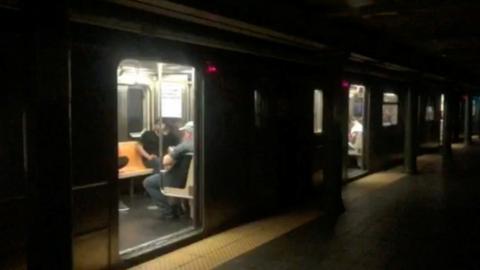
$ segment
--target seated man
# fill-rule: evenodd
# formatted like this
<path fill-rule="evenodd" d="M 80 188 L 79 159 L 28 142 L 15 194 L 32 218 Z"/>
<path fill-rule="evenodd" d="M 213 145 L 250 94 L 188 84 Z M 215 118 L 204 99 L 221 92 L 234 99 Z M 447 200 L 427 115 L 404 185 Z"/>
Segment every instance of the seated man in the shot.
<path fill-rule="evenodd" d="M 164 186 L 179 187 L 183 187 L 185 183 L 188 166 L 181 166 L 186 162 L 182 162 L 188 155 L 194 152 L 194 124 L 190 121 L 178 130 L 184 131 L 182 142 L 178 145 L 174 147 L 171 147 L 169 153 L 164 156 L 163 159 L 164 172 L 157 173 L 148 177 L 144 180 L 143 184 L 147 192 L 157 205 L 158 206 L 163 219 L 172 219 L 177 217 L 180 215 L 181 208 L 179 199 L 173 198 L 170 201 L 165 195 L 161 193 L 160 188 L 162 180 Z"/>
<path fill-rule="evenodd" d="M 363 138 L 363 125 L 357 120 L 353 120 L 352 122 L 352 126 L 350 130 L 349 137 L 349 141 L 348 146 L 349 144 L 349 150 L 354 150 L 357 154 L 361 154 L 362 150 Z"/>
<path fill-rule="evenodd" d="M 362 158 L 363 154 L 363 126 L 360 122 L 360 121 L 356 119 L 352 121 L 352 126 L 350 130 L 349 137 L 348 145 L 349 147 L 348 151 L 349 155 L 351 155 L 356 156 L 357 160 L 357 166 L 360 168 L 364 167 L 363 166 L 363 162 Z"/>
<path fill-rule="evenodd" d="M 154 169 L 154 172 L 158 172 L 160 168 L 160 161 L 159 156 L 166 154 L 166 150 L 171 146 L 178 144 L 178 139 L 173 132 L 171 125 L 161 122 L 160 119 L 156 119 L 153 130 L 145 131 L 141 137 L 138 145 L 137 150 L 142 157 L 143 162 L 145 167 Z M 162 136 L 162 151 L 161 155 L 158 155 L 159 151 L 159 136 Z"/>

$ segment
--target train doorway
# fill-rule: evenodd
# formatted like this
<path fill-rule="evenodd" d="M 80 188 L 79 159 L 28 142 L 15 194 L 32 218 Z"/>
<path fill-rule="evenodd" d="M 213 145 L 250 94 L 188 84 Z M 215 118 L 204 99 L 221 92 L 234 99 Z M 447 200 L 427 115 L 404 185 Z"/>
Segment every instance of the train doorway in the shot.
<path fill-rule="evenodd" d="M 195 67 L 171 63 L 126 59 L 119 63 L 117 71 L 118 143 L 118 183 L 119 189 L 118 200 L 118 246 L 120 255 L 125 258 L 170 244 L 185 237 L 199 227 L 198 213 L 199 209 L 198 182 L 195 178 L 196 145 L 195 100 Z"/>
<path fill-rule="evenodd" d="M 366 130 L 367 109 L 366 102 L 366 90 L 365 86 L 361 85 L 352 84 L 349 89 L 349 100 L 348 123 L 349 123 L 348 130 L 348 157 L 346 166 L 347 172 L 347 178 L 350 179 L 355 178 L 366 173 L 367 172 L 365 148 L 366 142 L 365 136 Z"/>

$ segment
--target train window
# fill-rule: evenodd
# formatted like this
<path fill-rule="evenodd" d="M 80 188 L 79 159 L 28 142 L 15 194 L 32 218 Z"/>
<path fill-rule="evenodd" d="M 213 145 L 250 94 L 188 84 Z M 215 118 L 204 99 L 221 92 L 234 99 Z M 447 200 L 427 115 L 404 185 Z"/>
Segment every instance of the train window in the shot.
<path fill-rule="evenodd" d="M 195 69 L 190 66 L 171 63 L 125 59 L 119 65 L 117 71 L 118 130 L 119 204 L 119 254 L 124 255 L 168 244 L 194 229 L 199 224 L 196 213 L 198 206 L 195 189 L 197 189 L 194 170 L 195 150 L 194 142 L 195 124 Z"/>
<path fill-rule="evenodd" d="M 472 99 L 472 116 L 475 116 L 476 114 L 476 106 L 477 108 L 476 100 L 474 99 Z"/>
<path fill-rule="evenodd" d="M 148 90 L 146 87 L 136 86 L 129 86 L 127 90 L 127 123 L 128 133 L 131 138 L 138 138 L 143 131 L 148 127 L 148 110 L 145 109 L 148 108 L 149 97 L 148 99 Z"/>
<path fill-rule="evenodd" d="M 440 99 L 440 116 L 442 120 L 444 116 L 445 101 L 445 97 L 444 94 L 441 94 Z"/>
<path fill-rule="evenodd" d="M 385 92 L 383 95 L 382 118 L 383 118 L 382 125 L 386 127 L 386 126 L 390 126 L 397 125 L 398 123 L 398 105 L 399 99 L 397 94 L 389 92 Z"/>
<path fill-rule="evenodd" d="M 314 116 L 313 121 L 314 119 L 314 133 L 318 134 L 322 133 L 323 125 L 323 91 L 321 90 L 315 89 L 314 92 L 313 112 Z"/>
<path fill-rule="evenodd" d="M 435 116 L 434 115 L 434 107 L 430 105 L 427 105 L 425 113 L 425 120 L 428 121 L 434 121 Z"/>

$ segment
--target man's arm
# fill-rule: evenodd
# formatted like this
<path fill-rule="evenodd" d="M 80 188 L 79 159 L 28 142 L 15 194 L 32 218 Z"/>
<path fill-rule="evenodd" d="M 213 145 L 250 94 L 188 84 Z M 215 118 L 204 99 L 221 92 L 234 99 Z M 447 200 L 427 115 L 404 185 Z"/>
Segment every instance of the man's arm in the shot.
<path fill-rule="evenodd" d="M 163 163 L 164 169 L 168 171 L 169 170 L 173 167 L 175 163 L 175 158 L 174 160 L 170 154 L 166 154 L 163 158 Z"/>
<path fill-rule="evenodd" d="M 162 161 L 165 169 L 168 170 L 175 165 L 176 161 L 180 158 L 179 157 L 189 152 L 193 152 L 193 144 L 190 142 L 184 142 L 170 149 L 169 148 L 169 153 L 164 156 Z"/>
<path fill-rule="evenodd" d="M 137 150 L 140 154 L 143 157 L 148 160 L 151 160 L 157 157 L 157 156 L 153 154 L 151 155 L 147 153 L 143 147 L 144 146 L 140 143 L 137 143 Z"/>

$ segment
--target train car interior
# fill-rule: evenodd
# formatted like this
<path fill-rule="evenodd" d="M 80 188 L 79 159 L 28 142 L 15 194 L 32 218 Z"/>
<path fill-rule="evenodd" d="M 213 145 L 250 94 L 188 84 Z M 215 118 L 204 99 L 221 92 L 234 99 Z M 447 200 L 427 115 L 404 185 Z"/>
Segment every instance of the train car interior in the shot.
<path fill-rule="evenodd" d="M 423 131 L 420 146 L 423 152 L 433 152 L 437 151 L 441 143 L 442 122 L 443 106 L 442 96 L 434 95 L 426 95 L 422 98 L 423 100 L 423 107 L 421 111 L 419 111 L 420 117 L 423 118 L 420 122 L 424 124 L 419 127 Z"/>
<path fill-rule="evenodd" d="M 196 182 L 194 170 L 194 141 L 193 136 L 195 128 L 195 71 L 194 67 L 170 63 L 124 59 L 117 67 L 118 142 L 119 172 L 118 176 L 119 196 L 118 208 L 119 226 L 119 249 L 121 256 L 153 245 L 157 246 L 170 243 L 182 235 L 195 229 L 197 200 L 196 195 Z"/>
<path fill-rule="evenodd" d="M 349 90 L 349 105 L 348 124 L 349 122 L 348 131 L 348 161 L 346 165 L 347 167 L 347 176 L 349 179 L 357 177 L 366 173 L 367 169 L 365 157 L 365 146 L 366 116 L 366 87 L 362 85 L 351 84 Z"/>

